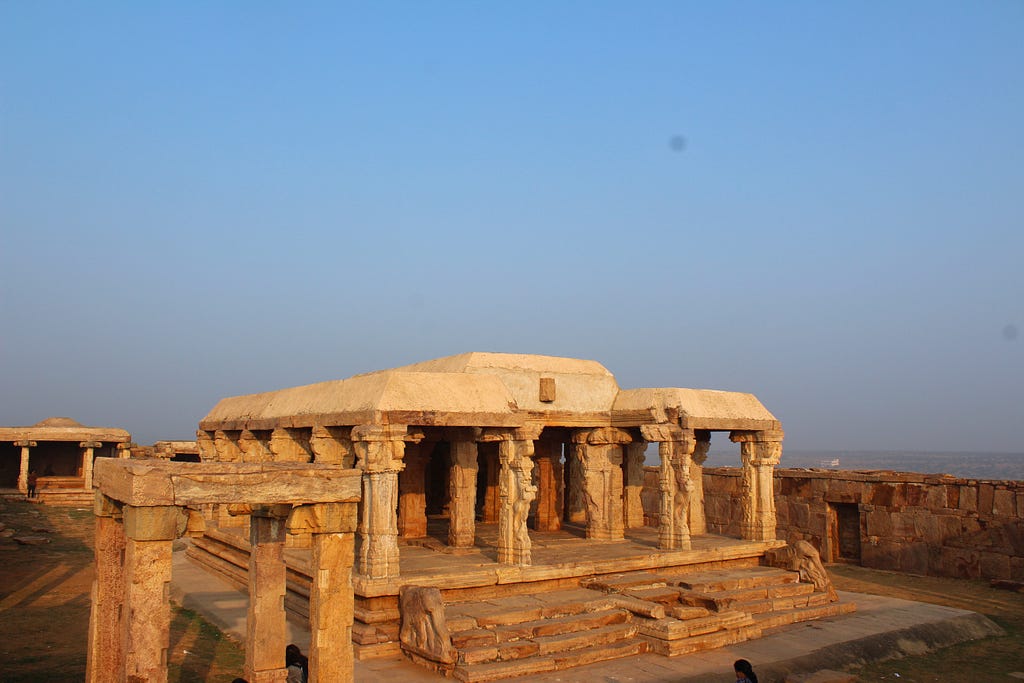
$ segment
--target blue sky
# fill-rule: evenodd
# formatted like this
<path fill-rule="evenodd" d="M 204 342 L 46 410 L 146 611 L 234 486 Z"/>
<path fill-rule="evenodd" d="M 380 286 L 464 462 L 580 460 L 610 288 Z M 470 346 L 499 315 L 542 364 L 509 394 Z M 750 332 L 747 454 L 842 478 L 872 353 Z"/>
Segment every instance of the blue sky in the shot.
<path fill-rule="evenodd" d="M 684 386 L 753 392 L 785 423 L 788 448 L 1021 452 L 1018 426 L 1024 423 L 1024 3 L 984 1 L 969 3 L 454 3 L 148 3 L 0 2 L 0 369 L 0 425 L 30 424 L 53 414 L 131 430 L 137 442 L 186 437 L 220 397 L 303 384 L 473 350 L 589 357 L 607 365 L 623 387 Z"/>

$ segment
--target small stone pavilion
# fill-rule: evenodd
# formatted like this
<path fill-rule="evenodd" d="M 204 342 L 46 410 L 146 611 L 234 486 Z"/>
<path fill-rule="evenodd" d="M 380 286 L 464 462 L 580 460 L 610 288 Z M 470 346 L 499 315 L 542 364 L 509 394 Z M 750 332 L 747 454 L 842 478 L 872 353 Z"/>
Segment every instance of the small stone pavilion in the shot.
<path fill-rule="evenodd" d="M 751 394 L 680 388 L 620 389 L 612 373 L 595 361 L 533 355 L 468 353 L 338 380 L 221 400 L 199 424 L 197 443 L 201 462 L 332 464 L 361 471 L 362 486 L 353 574 L 356 657 L 364 658 L 397 651 L 464 680 L 491 680 L 647 651 L 676 655 L 756 637 L 762 628 L 840 612 L 825 585 L 790 587 L 796 573 L 767 568 L 772 553 L 789 550 L 777 539 L 772 477 L 781 455 L 783 434 L 779 421 Z M 701 468 L 716 430 L 738 444 L 741 467 L 739 538 L 707 534 Z M 195 540 L 189 556 L 244 584 L 249 551 L 230 509 L 211 509 L 205 535 Z M 521 624 L 515 635 L 488 632 L 520 611 L 524 619 L 583 613 L 604 615 L 584 626 L 557 625 L 563 631 L 582 629 L 575 640 L 563 634 L 555 644 L 544 641 L 549 625 Z M 291 545 L 288 607 L 301 614 L 314 572 L 297 542 Z M 771 577 L 719 576 L 693 588 L 680 588 L 682 575 L 696 571 L 772 571 Z M 762 586 L 749 611 L 722 607 L 739 604 L 735 595 L 716 599 L 710 592 Z M 479 605 L 459 613 L 460 605 L 487 599 L 492 608 L 500 599 L 512 600 L 498 616 L 482 618 Z M 657 470 L 657 487 L 644 489 L 646 457 Z M 597 654 L 562 656 L 550 652 L 571 648 L 605 648 Z M 551 603 L 533 613 L 520 608 L 542 594 Z M 413 587 L 439 591 L 435 597 L 405 595 Z M 777 611 L 771 625 L 753 613 Z M 517 648 L 499 646 L 512 637 Z"/>
<path fill-rule="evenodd" d="M 38 476 L 37 491 L 41 499 L 56 502 L 66 499 L 78 502 L 78 498 L 91 503 L 93 483 L 93 467 L 95 459 L 101 457 L 128 457 L 131 437 L 124 429 L 104 427 L 87 427 L 67 417 L 51 417 L 29 427 L 0 427 L 0 489 L 14 489 L 27 494 L 29 473 L 34 470 Z"/>

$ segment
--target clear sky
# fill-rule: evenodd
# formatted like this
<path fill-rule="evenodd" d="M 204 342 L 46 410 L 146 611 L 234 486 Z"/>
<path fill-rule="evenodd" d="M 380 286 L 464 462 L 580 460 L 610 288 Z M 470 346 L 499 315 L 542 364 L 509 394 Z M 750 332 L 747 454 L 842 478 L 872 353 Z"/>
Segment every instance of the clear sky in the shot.
<path fill-rule="evenodd" d="M 1024 3 L 1017 1 L 857 3 L 482 2 L 63 2 L 0 0 L 0 425 L 29 425 L 54 414 L 130 430 L 138 443 L 192 436 L 200 418 L 222 397 L 304 384 L 474 350 L 571 356 L 602 361 L 624 387 L 679 386 L 753 392 L 783 421 L 791 448 L 1024 452 Z"/>

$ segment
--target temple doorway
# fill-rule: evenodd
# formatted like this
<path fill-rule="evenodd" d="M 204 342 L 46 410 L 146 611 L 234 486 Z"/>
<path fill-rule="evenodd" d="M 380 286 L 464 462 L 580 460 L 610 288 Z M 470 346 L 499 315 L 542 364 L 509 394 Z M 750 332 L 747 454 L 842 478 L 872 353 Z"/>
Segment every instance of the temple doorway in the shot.
<path fill-rule="evenodd" d="M 11 489 L 17 488 L 18 479 L 20 474 L 21 448 L 16 446 L 12 443 L 2 443 L 0 446 L 0 488 Z"/>
<path fill-rule="evenodd" d="M 861 530 L 859 506 L 855 503 L 828 503 L 829 516 L 828 535 L 831 562 L 846 562 L 859 564 L 861 557 L 861 549 L 860 544 Z"/>

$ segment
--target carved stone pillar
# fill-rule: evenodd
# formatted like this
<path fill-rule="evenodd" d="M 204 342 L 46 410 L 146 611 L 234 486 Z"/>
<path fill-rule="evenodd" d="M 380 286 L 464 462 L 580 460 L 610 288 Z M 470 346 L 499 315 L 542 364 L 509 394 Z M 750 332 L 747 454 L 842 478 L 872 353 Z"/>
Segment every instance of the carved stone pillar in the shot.
<path fill-rule="evenodd" d="M 707 528 L 704 501 L 703 474 L 703 465 L 707 458 L 710 445 L 710 432 L 703 430 L 696 430 L 695 435 L 696 439 L 694 451 L 691 457 L 690 472 L 690 479 L 692 486 L 692 491 L 689 497 L 689 525 L 690 533 L 696 535 L 702 535 L 707 533 Z"/>
<path fill-rule="evenodd" d="M 689 477 L 690 457 L 694 447 L 693 430 L 684 430 L 674 424 L 643 425 L 640 430 L 646 440 L 658 442 L 660 459 L 659 478 L 660 503 L 659 510 L 659 547 L 663 549 L 689 549 L 691 544 L 688 520 L 689 503 L 692 485 Z"/>
<path fill-rule="evenodd" d="M 478 445 L 478 464 L 482 458 L 486 464 L 486 476 L 482 515 L 482 523 L 487 524 L 497 523 L 500 509 L 499 481 L 500 467 L 497 451 L 497 443 L 484 442 L 482 445 Z"/>
<path fill-rule="evenodd" d="M 23 493 L 27 493 L 28 489 L 28 475 L 30 471 L 29 461 L 31 448 L 37 446 L 35 441 L 14 441 L 14 445 L 20 447 L 20 463 L 19 474 L 17 484 L 18 490 Z"/>
<path fill-rule="evenodd" d="M 741 537 L 748 540 L 776 540 L 776 517 L 774 499 L 774 468 L 781 459 L 783 433 L 779 431 L 733 431 L 730 435 L 730 441 L 741 443 L 742 473 L 742 510 Z"/>
<path fill-rule="evenodd" d="M 644 472 L 644 454 L 646 447 L 646 442 L 625 444 L 624 493 L 623 501 L 625 529 L 644 527 L 644 516 L 642 500 L 642 495 Z"/>
<path fill-rule="evenodd" d="M 406 426 L 386 425 L 364 425 L 353 428 L 352 437 L 358 460 L 357 467 L 363 470 L 363 491 L 362 508 L 359 531 L 361 541 L 359 571 L 363 576 L 373 579 L 397 578 L 400 572 L 399 561 L 397 514 L 398 494 L 398 475 L 404 466 L 403 462 L 406 433 Z"/>
<path fill-rule="evenodd" d="M 620 540 L 624 538 L 623 512 L 622 496 L 623 492 L 623 445 L 633 442 L 629 432 L 615 428 L 601 428 L 590 430 L 577 430 L 573 436 L 574 442 L 585 446 L 582 462 L 583 478 L 583 490 L 587 511 L 587 537 L 600 540 Z"/>
<path fill-rule="evenodd" d="M 185 527 L 188 515 L 175 506 L 137 507 L 125 505 L 123 509 L 124 531 L 126 538 L 124 552 L 123 585 L 124 589 L 120 639 L 125 663 L 122 680 L 157 683 L 167 680 L 167 649 L 169 644 L 170 622 L 169 585 L 171 578 L 172 542 Z"/>
<path fill-rule="evenodd" d="M 353 680 L 353 652 L 351 635 L 354 611 L 354 604 L 351 577 L 354 560 L 354 533 L 357 523 L 358 509 L 355 503 L 305 505 L 294 508 L 289 519 L 289 531 L 312 534 L 313 546 L 311 561 L 310 620 L 309 683 L 347 683 Z"/>
<path fill-rule="evenodd" d="M 82 450 L 82 467 L 83 487 L 86 489 L 91 489 L 93 485 L 93 473 L 94 449 L 102 446 L 102 443 L 97 441 L 80 442 Z"/>
<path fill-rule="evenodd" d="M 287 643 L 286 619 L 284 605 L 286 590 L 286 569 L 284 553 L 288 514 L 291 509 L 291 505 L 256 507 L 250 517 L 250 553 L 248 569 L 249 605 L 246 624 L 247 628 L 245 675 L 250 683 L 284 682 L 287 678 L 284 654 Z"/>
<path fill-rule="evenodd" d="M 309 443 L 309 435 L 303 430 L 278 427 L 271 432 L 268 446 L 274 462 L 291 462 L 310 463 L 313 458 Z"/>
<path fill-rule="evenodd" d="M 123 562 L 126 540 L 122 519 L 121 505 L 97 492 L 95 504 L 94 550 L 96 571 L 91 594 L 92 599 L 87 650 L 86 683 L 119 683 L 125 665 L 120 623 L 123 606 L 124 569 Z"/>
<path fill-rule="evenodd" d="M 527 524 L 530 506 L 536 495 L 536 488 L 532 483 L 534 441 L 539 434 L 540 428 L 495 432 L 488 430 L 482 435 L 481 440 L 500 439 L 498 449 L 500 466 L 499 483 L 500 507 L 498 525 L 498 562 L 503 564 L 530 565 L 532 561 L 531 546 Z"/>
<path fill-rule="evenodd" d="M 537 491 L 535 529 L 539 531 L 556 531 L 560 529 L 563 506 L 561 450 L 562 445 L 559 441 L 537 441 L 535 461 L 537 468 Z"/>
<path fill-rule="evenodd" d="M 478 463 L 478 450 L 476 439 L 480 434 L 480 430 L 467 430 L 453 431 L 450 435 L 452 470 L 449 482 L 450 490 L 449 533 L 448 542 L 450 546 L 458 548 L 469 548 L 474 546 L 475 534 L 475 513 L 477 489 Z"/>
<path fill-rule="evenodd" d="M 263 440 L 256 434 L 249 430 L 242 430 L 238 439 L 238 445 L 242 453 L 242 461 L 249 463 L 269 462 L 273 460 L 273 455 L 269 447 L 268 443 Z"/>
<path fill-rule="evenodd" d="M 565 470 L 565 517 L 568 522 L 574 524 L 587 524 L 587 509 L 583 478 L 583 462 L 586 452 L 586 444 L 574 442 L 568 455 Z"/>
<path fill-rule="evenodd" d="M 422 538 L 427 536 L 426 493 L 426 470 L 430 455 L 431 444 L 422 443 L 406 446 L 404 456 L 404 468 L 398 476 L 399 495 L 398 502 L 398 533 L 401 538 Z"/>
<path fill-rule="evenodd" d="M 350 430 L 346 428 L 317 426 L 313 428 L 309 444 L 311 450 L 314 455 L 314 462 L 321 463 L 341 464 L 346 467 L 353 467 L 355 462 L 355 453 L 350 436 Z"/>

